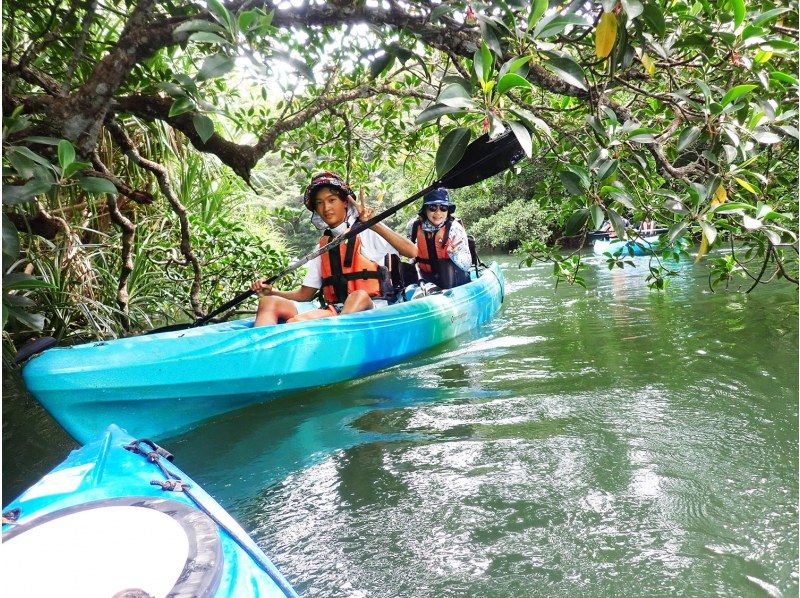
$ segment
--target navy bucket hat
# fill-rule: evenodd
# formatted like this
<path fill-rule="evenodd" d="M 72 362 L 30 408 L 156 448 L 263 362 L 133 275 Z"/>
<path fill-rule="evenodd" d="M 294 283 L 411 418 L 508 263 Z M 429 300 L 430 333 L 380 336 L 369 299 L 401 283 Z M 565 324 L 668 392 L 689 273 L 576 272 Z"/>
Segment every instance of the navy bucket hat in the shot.
<path fill-rule="evenodd" d="M 432 205 L 444 205 L 448 207 L 449 214 L 453 214 L 456 208 L 455 203 L 450 198 L 448 190 L 444 188 L 438 188 L 431 191 L 425 195 L 422 206 L 419 212 L 419 215 L 424 217 L 424 213 L 427 206 Z"/>

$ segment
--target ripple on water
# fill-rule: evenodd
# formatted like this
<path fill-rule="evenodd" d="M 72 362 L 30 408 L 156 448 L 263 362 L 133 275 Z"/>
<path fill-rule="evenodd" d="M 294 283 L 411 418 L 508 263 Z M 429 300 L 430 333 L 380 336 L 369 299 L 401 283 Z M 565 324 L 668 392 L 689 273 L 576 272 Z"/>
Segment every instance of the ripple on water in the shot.
<path fill-rule="evenodd" d="M 332 387 L 323 391 L 341 401 L 342 414 L 319 416 L 319 427 L 343 421 L 348 443 L 330 443 L 319 456 L 277 483 L 252 491 L 241 517 L 304 595 L 313 596 L 401 596 L 488 597 L 608 595 L 797 595 L 797 365 L 784 358 L 796 354 L 796 332 L 786 318 L 759 316 L 752 297 L 743 311 L 721 295 L 704 294 L 678 279 L 666 293 L 650 293 L 643 282 L 644 260 L 636 268 L 608 274 L 602 259 L 587 274 L 593 292 L 553 285 L 545 270 L 507 268 L 507 305 L 496 321 L 440 351 L 354 384 Z M 281 438 L 286 446 L 302 443 L 298 433 Z M 312 419 L 331 396 L 303 416 Z M 774 328 L 787 328 L 788 334 L 764 335 Z"/>

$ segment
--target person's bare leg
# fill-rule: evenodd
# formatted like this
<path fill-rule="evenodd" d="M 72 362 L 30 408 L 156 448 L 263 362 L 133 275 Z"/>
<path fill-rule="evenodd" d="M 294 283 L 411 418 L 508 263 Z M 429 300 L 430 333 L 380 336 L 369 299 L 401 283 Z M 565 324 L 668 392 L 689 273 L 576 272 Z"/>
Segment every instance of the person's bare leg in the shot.
<path fill-rule="evenodd" d="M 368 293 L 362 290 L 358 290 L 348 295 L 343 307 L 341 314 L 351 313 L 355 313 L 372 309 L 374 306 L 372 299 L 369 297 Z"/>
<path fill-rule="evenodd" d="M 257 327 L 277 324 L 280 319 L 288 321 L 298 314 L 296 307 L 292 301 L 281 297 L 268 296 L 260 298 L 254 326 Z"/>
<path fill-rule="evenodd" d="M 296 315 L 287 320 L 287 323 L 291 323 L 323 318 L 332 317 L 336 314 L 327 309 L 314 309 Z"/>

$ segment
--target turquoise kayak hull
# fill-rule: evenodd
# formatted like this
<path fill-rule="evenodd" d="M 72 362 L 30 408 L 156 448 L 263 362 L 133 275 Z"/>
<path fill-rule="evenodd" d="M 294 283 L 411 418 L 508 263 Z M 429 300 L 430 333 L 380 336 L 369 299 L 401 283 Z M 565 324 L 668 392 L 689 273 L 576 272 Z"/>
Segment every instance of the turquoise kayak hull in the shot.
<path fill-rule="evenodd" d="M 165 529 L 171 532 L 178 513 L 184 528 L 198 530 L 201 547 L 186 551 L 190 558 L 178 560 L 178 575 L 162 581 L 175 590 L 168 595 L 296 597 L 294 590 L 269 559 L 228 513 L 190 478 L 166 459 L 160 459 L 167 470 L 188 484 L 189 494 L 181 491 L 166 491 L 150 481 L 167 479 L 157 465 L 141 455 L 123 448 L 134 439 L 115 425 L 110 425 L 99 439 L 72 452 L 66 460 L 3 509 L 4 518 L 15 510 L 16 524 L 3 525 L 3 561 L 8 564 L 19 550 L 34 554 L 47 554 L 51 548 L 59 553 L 52 561 L 68 561 L 72 554 L 76 555 L 73 566 L 93 578 L 101 575 L 99 560 L 136 543 L 135 534 L 123 535 L 125 515 L 118 513 L 122 504 L 139 508 L 165 506 L 159 510 L 172 517 Z M 17 570 L 3 582 L 7 593 L 11 582 L 20 586 L 22 592 L 7 595 L 41 595 L 35 588 L 59 582 L 45 578 L 56 573 L 62 562 L 48 562 L 46 558 L 28 560 L 16 554 L 28 571 Z M 141 529 L 148 547 L 141 563 L 132 558 L 122 563 L 110 561 L 109 565 L 123 568 L 122 590 L 129 579 L 153 577 L 159 548 L 170 545 L 162 530 Z M 108 508 L 114 517 L 111 529 L 101 529 L 99 536 L 92 533 L 92 526 L 83 520 L 79 533 L 60 538 L 69 528 L 64 522 L 79 513 L 82 517 Z M 91 595 L 88 579 L 81 580 L 81 572 L 69 568 L 62 595 Z M 55 528 L 55 539 L 42 531 L 49 525 Z M 189 579 L 199 574 L 205 579 Z"/>
<path fill-rule="evenodd" d="M 631 249 L 634 256 L 651 255 L 658 247 L 659 236 L 649 236 L 630 241 L 618 240 L 611 241 L 607 240 L 596 240 L 593 246 L 593 252 L 598 255 L 608 252 L 615 256 L 622 255 L 623 257 L 631 255 Z"/>
<path fill-rule="evenodd" d="M 498 264 L 491 264 L 478 279 L 444 293 L 355 314 L 291 324 L 253 328 L 249 319 L 202 327 L 49 350 L 31 359 L 22 370 L 23 378 L 29 391 L 77 441 L 84 443 L 98 436 L 110 422 L 115 422 L 135 436 L 156 438 L 182 431 L 210 417 L 285 394 L 357 378 L 398 363 L 484 324 L 494 316 L 503 302 L 504 280 Z"/>

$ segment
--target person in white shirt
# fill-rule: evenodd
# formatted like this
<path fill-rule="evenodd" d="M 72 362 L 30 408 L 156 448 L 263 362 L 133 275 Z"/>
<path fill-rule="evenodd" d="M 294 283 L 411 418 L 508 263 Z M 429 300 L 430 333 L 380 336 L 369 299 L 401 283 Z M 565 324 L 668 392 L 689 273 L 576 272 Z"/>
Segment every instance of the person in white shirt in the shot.
<path fill-rule="evenodd" d="M 380 222 L 363 231 L 348 241 L 308 262 L 308 271 L 299 289 L 292 291 L 279 291 L 259 279 L 252 283 L 251 288 L 260 298 L 254 326 L 272 325 L 282 321 L 291 322 L 328 317 L 372 309 L 384 290 L 383 282 L 389 276 L 382 264 L 386 255 L 391 253 L 413 258 L 417 256 L 417 246 Z M 338 174 L 323 171 L 313 177 L 304 194 L 304 205 L 313 212 L 312 221 L 324 233 L 320 240 L 320 247 L 349 229 L 357 220 L 365 222 L 373 217 L 375 210 L 364 206 L 363 193 L 357 205 L 352 190 Z M 310 301 L 321 288 L 324 307 L 299 314 L 294 301 Z"/>

